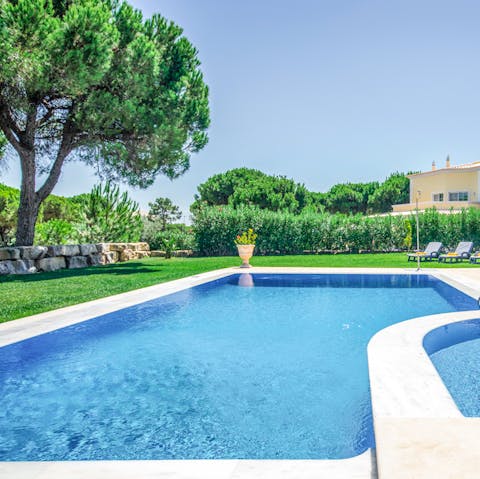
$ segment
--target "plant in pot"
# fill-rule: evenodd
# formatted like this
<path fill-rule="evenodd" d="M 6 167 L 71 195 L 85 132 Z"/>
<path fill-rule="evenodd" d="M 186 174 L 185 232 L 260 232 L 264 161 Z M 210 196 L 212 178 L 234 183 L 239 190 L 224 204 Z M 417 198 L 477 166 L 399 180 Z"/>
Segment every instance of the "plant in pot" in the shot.
<path fill-rule="evenodd" d="M 252 228 L 250 228 L 246 231 L 245 231 L 236 237 L 235 242 L 239 255 L 242 260 L 241 268 L 250 268 L 251 266 L 249 263 L 250 258 L 252 257 L 255 246 L 255 242 L 257 237 Z"/>

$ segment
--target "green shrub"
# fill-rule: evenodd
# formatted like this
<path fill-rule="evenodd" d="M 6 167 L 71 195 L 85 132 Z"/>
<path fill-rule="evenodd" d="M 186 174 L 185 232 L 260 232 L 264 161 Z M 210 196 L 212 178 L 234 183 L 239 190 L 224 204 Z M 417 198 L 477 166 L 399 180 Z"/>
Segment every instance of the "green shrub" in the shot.
<path fill-rule="evenodd" d="M 53 195 L 49 195 L 42 205 L 39 217 L 40 220 L 46 222 L 52 219 L 60 219 L 68 221 L 73 221 L 78 219 L 78 210 L 77 206 L 70 198 Z"/>
<path fill-rule="evenodd" d="M 77 236 L 76 227 L 71 223 L 65 220 L 59 219 L 53 219 L 42 223 L 37 223 L 35 231 L 35 244 L 45 245 L 68 244 L 77 242 Z"/>
<path fill-rule="evenodd" d="M 164 247 L 165 242 L 172 240 L 175 246 L 175 249 L 186 250 L 196 250 L 195 239 L 192 228 L 182 224 L 167 224 L 165 227 L 162 221 L 156 219 L 144 218 L 141 237 L 141 241 L 147 242 L 152 250 L 164 250 L 165 246 Z"/>
<path fill-rule="evenodd" d="M 415 214 L 408 217 L 387 215 L 383 216 L 375 216 L 349 215 L 307 212 L 297 215 L 286 212 L 275 212 L 251 206 L 241 206 L 234 209 L 230 206 L 198 208 L 194 215 L 194 229 L 198 253 L 205 255 L 225 255 L 236 254 L 234 240 L 237 235 L 249 228 L 253 228 L 258 234 L 256 250 L 258 254 L 298 254 L 307 250 L 312 252 L 329 251 L 355 252 L 362 251 L 395 251 L 411 248 L 412 239 L 416 237 Z M 461 240 L 470 240 L 480 247 L 480 209 L 470 208 L 456 214 L 441 214 L 433 208 L 419 215 L 421 248 L 430 241 L 440 241 L 448 248 L 454 248 Z"/>
<path fill-rule="evenodd" d="M 8 246 L 14 243 L 17 218 L 17 212 L 19 204 L 19 193 L 16 189 L 0 184 L 0 246 Z"/>
<path fill-rule="evenodd" d="M 90 194 L 82 197 L 79 202 L 80 221 L 77 225 L 80 241 L 89 243 L 104 242 L 134 242 L 139 241 L 142 229 L 142 221 L 137 203 L 131 200 L 126 192 L 121 193 L 119 187 L 109 182 L 103 185 L 98 185 L 93 188 Z"/>

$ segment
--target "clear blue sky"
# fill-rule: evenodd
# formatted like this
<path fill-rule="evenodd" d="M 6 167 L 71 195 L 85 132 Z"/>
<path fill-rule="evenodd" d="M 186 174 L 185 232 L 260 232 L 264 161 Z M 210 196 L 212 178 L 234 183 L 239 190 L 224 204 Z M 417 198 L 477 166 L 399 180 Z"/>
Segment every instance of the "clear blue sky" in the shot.
<path fill-rule="evenodd" d="M 191 170 L 174 182 L 161 178 L 147 191 L 131 190 L 133 196 L 144 207 L 157 196 L 169 196 L 187 213 L 197 185 L 215 173 L 242 166 L 291 177 L 315 191 L 325 191 L 336 182 L 382 180 L 392 171 L 427 170 L 434 159 L 441 166 L 449 153 L 454 164 L 480 160 L 480 31 L 478 27 L 480 3 L 476 1 L 432 1 L 244 0 L 131 0 L 148 15 L 157 11 L 182 26 L 186 35 L 198 49 L 204 73 L 211 92 L 212 121 L 209 144 L 201 153 L 192 157 Z M 92 171 L 80 164 L 71 164 L 66 168 L 54 193 L 68 195 L 88 191 L 95 181 Z M 2 181 L 19 186 L 18 167 L 12 161 L 9 171 L 0 173 Z"/>

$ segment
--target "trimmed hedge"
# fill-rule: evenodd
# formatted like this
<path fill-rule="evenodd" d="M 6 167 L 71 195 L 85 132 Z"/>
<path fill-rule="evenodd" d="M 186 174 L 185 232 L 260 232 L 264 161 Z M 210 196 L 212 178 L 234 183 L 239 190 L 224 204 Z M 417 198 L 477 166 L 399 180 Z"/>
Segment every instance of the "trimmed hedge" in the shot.
<path fill-rule="evenodd" d="M 197 251 L 201 255 L 216 256 L 236 254 L 234 238 L 243 231 L 251 227 L 258 233 L 256 254 L 298 254 L 306 251 L 315 252 L 336 251 L 341 252 L 376 251 L 388 252 L 409 249 L 416 241 L 416 227 L 415 216 L 374 216 L 304 213 L 297 215 L 289 213 L 264 210 L 249 206 L 234 208 L 226 206 L 200 208 L 194 215 L 194 227 Z M 474 241 L 475 245 L 480 245 L 480 209 L 470 208 L 455 214 L 440 214 L 433 208 L 419 215 L 420 231 L 420 242 L 422 247 L 430 241 L 441 241 L 447 248 L 454 248 L 459 241 L 468 240 Z"/>

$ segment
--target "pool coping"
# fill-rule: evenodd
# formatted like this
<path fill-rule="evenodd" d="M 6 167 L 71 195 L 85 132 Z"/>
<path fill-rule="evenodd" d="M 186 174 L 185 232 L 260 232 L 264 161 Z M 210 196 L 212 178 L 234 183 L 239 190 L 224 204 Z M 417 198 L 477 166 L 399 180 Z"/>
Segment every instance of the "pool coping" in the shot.
<path fill-rule="evenodd" d="M 0 475 L 11 478 L 52 479 L 83 478 L 87 473 L 89 478 L 114 479 L 133 476 L 145 478 L 161 476 L 176 479 L 194 479 L 207 477 L 213 479 L 239 479 L 255 477 L 276 478 L 300 478 L 327 477 L 331 479 L 371 479 L 376 477 L 375 452 L 370 450 L 358 456 L 341 460 L 258 460 L 132 461 L 0 462 Z M 60 309 L 0 324 L 0 347 L 81 322 L 121 309 L 238 273 L 345 274 L 428 274 L 438 278 L 472 296 L 472 287 L 463 283 L 450 273 L 459 270 L 453 269 L 448 271 L 431 269 L 418 271 L 407 268 L 328 268 L 306 267 L 254 267 L 250 269 L 228 268 L 208 272 Z M 381 441 L 377 440 L 377 449 L 383 450 L 383 443 L 390 444 L 390 437 L 383 422 L 383 410 L 376 399 L 378 415 L 374 410 L 374 423 L 376 435 L 378 423 Z M 369 363 L 376 365 L 379 361 L 383 363 L 386 350 L 378 356 L 376 347 L 372 347 L 372 356 L 369 347 Z M 372 396 L 378 397 L 384 386 L 376 374 L 372 387 Z M 410 477 L 420 478 L 422 476 L 398 475 L 383 475 L 379 478 Z M 374 341 L 381 343 L 382 339 Z"/>
<path fill-rule="evenodd" d="M 392 479 L 414 478 L 419 479 L 434 479 L 453 478 L 472 479 L 479 476 L 480 464 L 480 418 L 465 417 L 459 410 L 423 346 L 423 338 L 432 330 L 447 324 L 480 318 L 480 310 L 473 310 L 424 316 L 398 323 L 381 330 L 372 337 L 367 348 L 376 447 L 378 477 Z M 480 282 L 466 281 L 452 271 L 439 270 L 431 274 L 477 300 L 480 294 Z"/>

